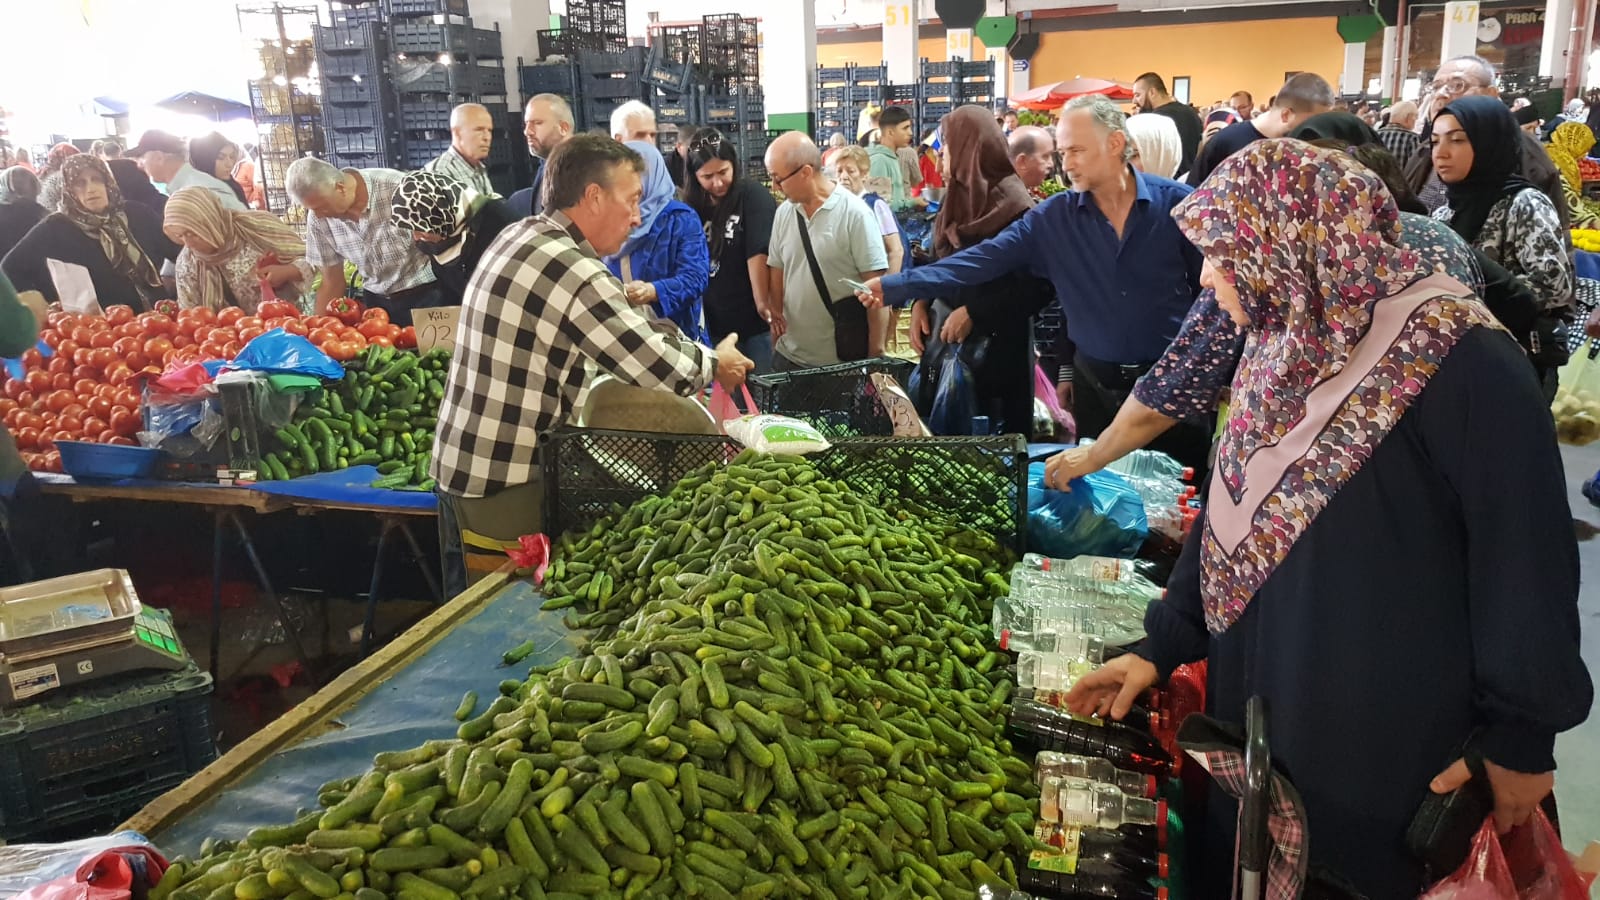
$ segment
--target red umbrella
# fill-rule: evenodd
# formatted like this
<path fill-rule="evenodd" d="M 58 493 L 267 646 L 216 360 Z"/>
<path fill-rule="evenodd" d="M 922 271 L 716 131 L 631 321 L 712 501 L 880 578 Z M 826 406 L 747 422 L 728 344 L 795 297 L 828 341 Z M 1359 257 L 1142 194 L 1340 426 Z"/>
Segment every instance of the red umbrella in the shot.
<path fill-rule="evenodd" d="M 1045 110 L 1056 109 L 1078 96 L 1094 94 L 1100 94 L 1114 100 L 1129 100 L 1133 95 L 1131 87 L 1112 81 L 1090 78 L 1077 78 L 1031 89 L 1011 98 L 1009 103 L 1015 107 L 1033 110 Z"/>

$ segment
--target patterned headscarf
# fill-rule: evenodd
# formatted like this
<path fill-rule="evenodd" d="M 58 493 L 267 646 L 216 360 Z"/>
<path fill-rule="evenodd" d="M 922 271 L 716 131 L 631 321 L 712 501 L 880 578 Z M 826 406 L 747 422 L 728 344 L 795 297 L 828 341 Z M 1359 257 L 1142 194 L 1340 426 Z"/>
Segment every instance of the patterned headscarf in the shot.
<path fill-rule="evenodd" d="M 1265 140 L 1229 158 L 1173 212 L 1180 228 L 1238 293 L 1251 321 L 1244 353 L 1234 377 L 1229 415 L 1221 437 L 1208 504 L 1202 554 L 1202 591 L 1209 630 L 1221 634 L 1241 616 L 1251 599 L 1338 490 L 1365 464 L 1460 338 L 1474 326 L 1498 327 L 1490 313 L 1460 283 L 1432 271 L 1416 252 L 1402 247 L 1398 211 L 1382 180 L 1346 155 L 1291 140 Z"/>
<path fill-rule="evenodd" d="M 143 299 L 149 304 L 162 297 L 164 292 L 158 269 L 133 237 L 125 211 L 125 201 L 105 161 L 89 153 L 70 156 L 62 165 L 62 214 L 85 234 L 99 245 L 116 272 L 134 285 Z M 100 212 L 90 211 L 79 202 L 74 187 L 79 177 L 97 177 L 104 183 L 108 201 L 106 208 Z"/>
<path fill-rule="evenodd" d="M 57 172 L 61 171 L 67 159 L 82 153 L 77 147 L 69 143 L 63 142 L 55 145 L 48 151 L 44 169 L 38 173 L 41 180 Z"/>
<path fill-rule="evenodd" d="M 435 234 L 444 239 L 433 244 L 418 244 L 419 248 L 442 265 L 451 263 L 458 257 L 465 243 L 471 218 L 487 199 L 468 185 L 432 171 L 422 170 L 407 173 L 402 179 L 394 194 L 391 204 L 391 222 L 402 231 Z"/>
<path fill-rule="evenodd" d="M 175 192 L 164 208 L 164 223 L 167 227 L 178 226 L 194 234 L 217 249 L 212 253 L 200 253 L 190 247 L 181 251 L 200 264 L 196 268 L 200 274 L 198 304 L 211 309 L 220 309 L 229 305 L 229 290 L 236 304 L 252 312 L 260 296 L 255 282 L 244 276 L 230 277 L 229 263 L 242 253 L 248 253 L 253 262 L 272 252 L 283 265 L 306 256 L 305 242 L 291 228 L 271 213 L 260 211 L 239 212 L 225 208 L 217 195 L 206 188 L 188 187 Z"/>
<path fill-rule="evenodd" d="M 1550 143 L 1546 148 L 1547 153 L 1560 172 L 1569 187 L 1582 194 L 1582 178 L 1578 160 L 1583 159 L 1596 142 L 1595 134 L 1586 124 L 1579 122 L 1564 122 L 1551 133 Z"/>

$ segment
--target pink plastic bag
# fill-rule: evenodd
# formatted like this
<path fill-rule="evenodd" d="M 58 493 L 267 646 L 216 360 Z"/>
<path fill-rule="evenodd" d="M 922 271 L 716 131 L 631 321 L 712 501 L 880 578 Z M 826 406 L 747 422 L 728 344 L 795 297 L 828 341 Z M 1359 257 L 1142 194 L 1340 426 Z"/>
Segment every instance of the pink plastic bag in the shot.
<path fill-rule="evenodd" d="M 724 433 L 726 433 L 724 422 L 746 415 L 758 415 L 759 411 L 747 386 L 741 384 L 741 390 L 747 410 L 741 411 L 736 400 L 717 382 L 713 387 L 708 403 L 708 409 Z"/>
<path fill-rule="evenodd" d="M 1528 824 L 1519 827 L 1502 838 L 1497 834 L 1492 817 L 1486 818 L 1475 837 L 1467 858 L 1460 868 L 1424 893 L 1421 900 L 1587 900 L 1589 895 L 1544 813 L 1539 809 Z"/>
<path fill-rule="evenodd" d="M 1055 386 L 1040 366 L 1036 365 L 1034 379 L 1036 399 L 1044 404 L 1052 419 L 1057 425 L 1059 430 L 1056 439 L 1061 442 L 1070 443 L 1075 442 L 1077 436 L 1075 420 L 1072 415 L 1061 407 Z"/>
<path fill-rule="evenodd" d="M 264 303 L 277 300 L 278 299 L 274 289 L 271 285 L 269 280 L 265 278 L 260 278 L 259 283 L 260 296 L 259 299 L 260 303 Z"/>

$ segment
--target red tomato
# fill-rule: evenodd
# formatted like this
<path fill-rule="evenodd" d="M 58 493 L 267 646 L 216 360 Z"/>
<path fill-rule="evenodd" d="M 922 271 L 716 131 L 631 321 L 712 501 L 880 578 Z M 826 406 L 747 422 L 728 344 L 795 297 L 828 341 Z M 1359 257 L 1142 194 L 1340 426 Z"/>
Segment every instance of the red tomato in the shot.
<path fill-rule="evenodd" d="M 150 363 L 150 357 L 139 351 L 135 351 L 124 357 L 124 362 L 131 368 L 137 372 L 147 367 Z"/>
<path fill-rule="evenodd" d="M 64 340 L 63 333 L 53 328 L 40 330 L 39 338 L 53 349 L 58 348 L 60 343 Z"/>
<path fill-rule="evenodd" d="M 129 353 L 137 351 L 142 348 L 143 342 L 141 339 L 134 337 L 124 337 L 116 339 L 112 347 L 113 352 L 119 357 L 125 358 Z"/>
<path fill-rule="evenodd" d="M 119 390 L 116 386 L 102 383 L 96 392 L 97 396 L 114 402 Z"/>
<path fill-rule="evenodd" d="M 79 433 L 74 431 L 63 428 L 58 428 L 50 434 L 50 439 L 52 446 L 56 443 L 63 441 L 75 441 L 79 439 Z"/>
<path fill-rule="evenodd" d="M 56 343 L 51 345 L 58 356 L 64 355 L 70 358 L 80 349 L 81 345 L 77 342 L 67 338 L 58 340 Z"/>
<path fill-rule="evenodd" d="M 121 325 L 134 320 L 135 314 L 131 307 L 124 305 L 114 305 L 104 309 L 105 319 L 110 325 Z"/>
<path fill-rule="evenodd" d="M 114 430 L 108 428 L 101 431 L 94 439 L 96 443 L 105 444 L 110 444 L 121 438 Z"/>
<path fill-rule="evenodd" d="M 223 358 L 231 360 L 238 356 L 242 349 L 242 345 L 239 341 L 235 340 L 226 343 L 223 348 Z"/>
<path fill-rule="evenodd" d="M 66 390 L 70 392 L 74 380 L 70 372 L 64 372 L 52 375 L 52 388 L 55 390 Z"/>
<path fill-rule="evenodd" d="M 248 343 L 266 332 L 260 328 L 240 328 L 238 341 L 242 344 Z"/>
<path fill-rule="evenodd" d="M 17 411 L 18 405 L 15 400 L 7 398 L 0 398 L 0 419 L 8 416 Z"/>
<path fill-rule="evenodd" d="M 93 349 L 87 348 L 79 348 L 72 353 L 71 358 L 71 364 L 75 366 L 82 365 L 90 365 L 92 362 Z M 57 355 L 65 358 L 63 353 Z"/>
<path fill-rule="evenodd" d="M 101 348 L 110 349 L 115 343 L 118 338 L 114 332 L 109 330 L 96 331 L 90 344 L 93 348 Z"/>
<path fill-rule="evenodd" d="M 220 344 L 208 341 L 200 345 L 198 358 L 204 361 L 220 360 L 225 358 L 224 355 L 225 344 Z"/>
<path fill-rule="evenodd" d="M 166 336 L 156 336 L 148 339 L 142 345 L 143 352 L 149 357 L 159 358 L 174 347 L 173 342 Z"/>
<path fill-rule="evenodd" d="M 250 328 L 265 330 L 265 323 L 263 318 L 259 316 L 245 316 L 237 320 L 233 327 L 240 331 Z"/>
<path fill-rule="evenodd" d="M 416 333 L 413 326 L 407 326 L 399 330 L 399 334 L 393 338 L 395 348 L 402 349 L 415 349 L 417 345 Z"/>
<path fill-rule="evenodd" d="M 47 371 L 35 371 L 27 373 L 23 382 L 12 382 L 22 384 L 27 390 L 38 393 L 47 391 L 51 389 L 52 375 Z"/>
<path fill-rule="evenodd" d="M 354 351 L 353 356 L 365 350 L 368 343 L 367 339 L 356 330 L 350 329 L 344 334 L 344 341 L 354 346 Z"/>
<path fill-rule="evenodd" d="M 142 329 L 141 324 L 134 322 L 129 322 L 115 327 L 113 330 L 119 339 L 128 338 L 142 338 Z"/>
<path fill-rule="evenodd" d="M 70 333 L 71 340 L 77 345 L 86 347 L 91 346 L 96 330 L 86 325 L 80 325 L 73 328 Z"/>
<path fill-rule="evenodd" d="M 109 444 L 121 446 L 138 446 L 138 443 L 133 438 L 124 436 L 115 436 L 104 442 Z"/>
<path fill-rule="evenodd" d="M 230 327 L 218 327 L 209 330 L 206 334 L 205 340 L 216 343 L 223 344 L 237 338 L 237 329 Z"/>
<path fill-rule="evenodd" d="M 13 408 L 5 414 L 3 422 L 7 429 L 14 431 L 20 428 L 19 421 L 20 416 L 24 414 L 24 410 L 20 408 Z M 15 401 L 7 401 L 15 404 Z"/>
<path fill-rule="evenodd" d="M 77 316 L 57 309 L 47 314 L 47 322 L 51 328 L 61 330 L 69 330 L 74 326 Z"/>
<path fill-rule="evenodd" d="M 179 315 L 180 321 L 191 321 L 206 324 L 216 323 L 217 319 L 217 313 L 209 308 L 205 307 L 194 307 L 182 310 Z"/>
<path fill-rule="evenodd" d="M 108 419 L 114 407 L 110 400 L 102 396 L 97 396 L 89 400 L 86 405 L 90 415 L 104 420 Z"/>
<path fill-rule="evenodd" d="M 180 332 L 172 337 L 172 341 L 174 348 L 179 349 L 193 347 L 196 343 L 191 336 Z"/>
<path fill-rule="evenodd" d="M 98 385 L 102 380 L 102 374 L 100 370 L 90 365 L 76 366 L 71 373 L 75 381 L 88 380 Z"/>
<path fill-rule="evenodd" d="M 169 317 L 158 313 L 149 313 L 142 317 L 143 328 L 145 333 L 151 335 L 174 335 L 178 330 L 178 323 Z"/>
<path fill-rule="evenodd" d="M 319 328 L 310 332 L 308 336 L 310 341 L 319 347 L 325 347 L 326 345 L 340 340 L 341 338 L 339 333 L 330 328 Z"/>
<path fill-rule="evenodd" d="M 215 321 L 221 326 L 232 326 L 245 316 L 245 311 L 238 307 L 226 307 L 217 313 Z"/>
<path fill-rule="evenodd" d="M 32 450 L 36 449 L 40 438 L 40 433 L 38 428 L 20 428 L 12 432 L 15 438 L 19 449 L 26 450 Z"/>
<path fill-rule="evenodd" d="M 109 427 L 105 420 L 94 416 L 89 416 L 82 419 L 81 428 L 82 433 L 91 437 L 98 438 L 102 432 L 106 431 Z"/>
<path fill-rule="evenodd" d="M 266 319 L 273 319 L 289 317 L 297 317 L 299 313 L 298 308 L 292 303 L 280 300 L 270 300 L 262 303 L 258 306 L 257 315 Z"/>
<path fill-rule="evenodd" d="M 88 398 L 93 397 L 98 387 L 98 383 L 90 378 L 80 378 L 74 381 L 73 390 L 76 395 L 81 398 Z"/>
<path fill-rule="evenodd" d="M 323 328 L 334 328 L 341 327 L 343 323 L 337 317 L 326 315 L 309 317 L 304 320 L 307 327 L 312 330 Z"/>
<path fill-rule="evenodd" d="M 60 474 L 63 470 L 59 451 L 52 450 L 44 454 L 44 465 L 47 472 Z"/>
<path fill-rule="evenodd" d="M 25 370 L 30 370 L 42 368 L 44 364 L 44 359 L 40 351 L 35 347 L 24 351 L 21 357 L 22 362 Z"/>
<path fill-rule="evenodd" d="M 385 347 L 393 347 L 394 343 L 387 334 L 380 334 L 371 337 L 370 342 L 371 345 Z"/>
<path fill-rule="evenodd" d="M 286 333 L 305 337 L 308 333 L 308 329 L 303 321 L 292 319 L 283 321 L 285 322 L 281 326 Z"/>
<path fill-rule="evenodd" d="M 21 403 L 20 399 L 24 391 L 28 390 L 25 381 L 21 380 L 12 379 L 6 381 L 0 390 L 7 398 L 19 401 L 19 406 L 25 406 L 26 404 Z"/>
<path fill-rule="evenodd" d="M 380 319 L 376 317 L 370 317 L 370 313 L 376 312 L 381 314 L 385 312 L 381 309 L 368 309 L 369 317 L 361 322 L 357 329 L 360 334 L 369 339 L 381 335 L 387 335 L 390 327 L 386 319 Z"/>
<path fill-rule="evenodd" d="M 57 433 L 64 432 L 78 435 L 83 433 L 83 420 L 81 415 L 71 414 L 64 412 L 56 419 Z"/>
<path fill-rule="evenodd" d="M 379 321 L 385 324 L 389 324 L 389 317 L 385 309 L 377 307 L 364 309 L 361 316 L 362 321 Z"/>
<path fill-rule="evenodd" d="M 109 383 L 117 385 L 124 385 L 132 382 L 135 372 L 125 363 L 119 361 L 105 369 L 105 378 Z"/>
<path fill-rule="evenodd" d="M 351 343 L 337 339 L 328 343 L 322 347 L 323 351 L 335 361 L 345 362 L 351 360 L 358 354 Z"/>
<path fill-rule="evenodd" d="M 109 347 L 93 349 L 89 358 L 89 364 L 103 370 L 120 361 L 119 354 Z"/>
<path fill-rule="evenodd" d="M 37 431 L 43 428 L 45 423 L 42 415 L 20 407 L 20 404 L 16 423 L 18 428 L 31 428 Z"/>
<path fill-rule="evenodd" d="M 138 432 L 142 426 L 140 418 L 126 408 L 120 406 L 114 409 L 109 420 L 109 428 L 117 434 L 130 437 Z"/>

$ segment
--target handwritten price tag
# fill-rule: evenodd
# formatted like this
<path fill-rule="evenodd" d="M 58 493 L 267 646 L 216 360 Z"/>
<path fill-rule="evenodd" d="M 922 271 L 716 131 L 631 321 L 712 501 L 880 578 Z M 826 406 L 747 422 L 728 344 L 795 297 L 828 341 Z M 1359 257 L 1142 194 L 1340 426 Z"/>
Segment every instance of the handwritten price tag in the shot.
<path fill-rule="evenodd" d="M 456 346 L 461 306 L 417 309 L 412 311 L 413 323 L 416 331 L 419 354 L 425 355 L 437 346 L 454 353 Z"/>

